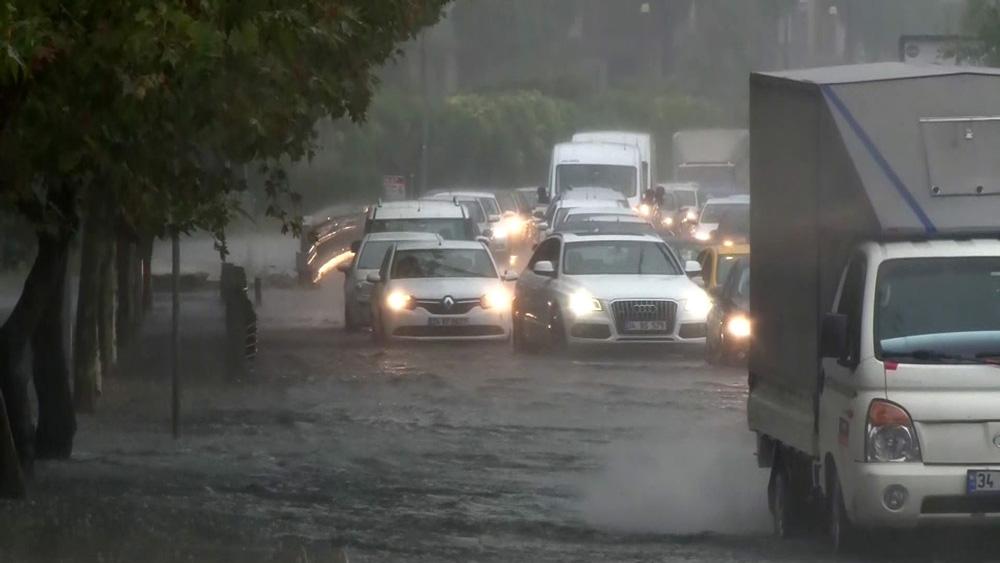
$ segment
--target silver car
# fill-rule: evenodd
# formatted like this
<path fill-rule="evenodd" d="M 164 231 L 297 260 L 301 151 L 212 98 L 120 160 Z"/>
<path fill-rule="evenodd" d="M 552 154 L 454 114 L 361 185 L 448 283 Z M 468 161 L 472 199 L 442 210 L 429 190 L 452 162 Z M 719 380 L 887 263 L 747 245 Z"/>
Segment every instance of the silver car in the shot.
<path fill-rule="evenodd" d="M 389 249 L 396 243 L 410 241 L 438 241 L 442 238 L 435 233 L 413 232 L 382 232 L 367 234 L 360 242 L 354 258 L 350 263 L 345 263 L 341 269 L 344 274 L 344 325 L 349 332 L 371 324 L 370 313 L 370 298 L 373 284 L 366 279 L 370 274 L 378 272 Z"/>
<path fill-rule="evenodd" d="M 514 347 L 519 351 L 532 351 L 545 342 L 556 348 L 572 344 L 689 342 L 705 343 L 706 318 L 711 305 L 710 297 L 688 277 L 698 271 L 697 263 L 682 263 L 660 237 L 645 235 L 583 235 L 563 233 L 551 236 L 539 245 L 517 283 L 512 315 Z"/>

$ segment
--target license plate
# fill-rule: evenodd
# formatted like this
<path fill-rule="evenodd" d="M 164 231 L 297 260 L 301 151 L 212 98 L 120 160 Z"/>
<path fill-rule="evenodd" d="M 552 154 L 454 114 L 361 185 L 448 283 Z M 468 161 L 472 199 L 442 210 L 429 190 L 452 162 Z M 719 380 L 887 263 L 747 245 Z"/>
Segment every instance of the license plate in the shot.
<path fill-rule="evenodd" d="M 1000 493 L 1000 471 L 974 470 L 967 471 L 967 494 Z"/>
<path fill-rule="evenodd" d="M 470 319 L 464 318 L 451 318 L 443 317 L 439 318 L 435 317 L 428 319 L 428 326 L 436 327 L 457 326 L 461 326 L 468 325 Z"/>
<path fill-rule="evenodd" d="M 664 332 L 668 329 L 666 321 L 630 321 L 626 323 L 626 330 L 631 331 L 639 331 L 650 332 L 655 331 Z"/>

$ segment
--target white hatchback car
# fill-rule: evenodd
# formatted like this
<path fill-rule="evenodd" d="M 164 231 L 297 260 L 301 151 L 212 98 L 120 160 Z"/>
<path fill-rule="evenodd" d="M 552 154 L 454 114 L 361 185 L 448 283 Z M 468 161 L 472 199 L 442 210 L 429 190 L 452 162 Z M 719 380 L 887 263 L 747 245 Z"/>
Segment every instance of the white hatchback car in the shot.
<path fill-rule="evenodd" d="M 378 273 L 369 275 L 368 280 L 375 284 L 371 301 L 373 336 L 377 341 L 434 339 L 505 340 L 509 338 L 511 293 L 504 282 L 517 279 L 513 274 L 500 275 L 492 256 L 484 243 L 459 241 L 425 242 L 401 242 L 389 250 Z"/>
<path fill-rule="evenodd" d="M 518 351 L 532 350 L 545 342 L 557 348 L 570 344 L 628 342 L 638 343 L 673 342 L 705 343 L 706 318 L 712 303 L 707 294 L 687 276 L 697 270 L 697 263 L 683 264 L 660 237 L 644 235 L 580 235 L 564 233 L 551 236 L 539 245 L 517 284 L 512 316 L 514 347 Z"/>

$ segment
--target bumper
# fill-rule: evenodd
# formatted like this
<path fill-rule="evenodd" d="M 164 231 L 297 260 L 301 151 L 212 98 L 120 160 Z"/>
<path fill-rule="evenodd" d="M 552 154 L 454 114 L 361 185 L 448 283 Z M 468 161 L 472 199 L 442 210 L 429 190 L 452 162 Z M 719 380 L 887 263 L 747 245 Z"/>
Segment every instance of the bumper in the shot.
<path fill-rule="evenodd" d="M 566 322 L 567 342 L 571 344 L 621 344 L 682 343 L 701 344 L 705 343 L 706 324 L 704 319 L 682 318 L 676 320 L 671 331 L 667 333 L 651 334 L 637 334 L 620 331 L 612 316 L 606 310 L 569 318 Z"/>
<path fill-rule="evenodd" d="M 417 309 L 394 312 L 384 311 L 383 318 L 387 337 L 396 340 L 507 340 L 510 333 L 510 311 L 499 312 L 476 307 L 467 313 L 459 315 L 434 315 L 417 306 Z M 463 323 L 444 326 L 432 326 L 432 320 L 437 321 Z"/>
<path fill-rule="evenodd" d="M 912 528 L 925 525 L 1000 525 L 1000 495 L 993 494 L 967 495 L 966 490 L 967 471 L 971 469 L 1000 469 L 1000 467 L 981 466 L 929 465 L 915 463 L 897 464 L 860 464 L 856 466 L 855 485 L 853 495 L 844 501 L 854 523 L 866 527 Z M 907 500 L 899 510 L 890 510 L 883 502 L 886 489 L 894 485 L 905 487 L 907 492 Z"/>

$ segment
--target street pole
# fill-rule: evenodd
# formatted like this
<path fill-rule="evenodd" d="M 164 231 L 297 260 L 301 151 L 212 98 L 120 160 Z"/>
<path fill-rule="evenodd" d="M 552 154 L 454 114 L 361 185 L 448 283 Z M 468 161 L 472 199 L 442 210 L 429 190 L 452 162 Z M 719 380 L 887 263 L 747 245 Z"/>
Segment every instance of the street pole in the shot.
<path fill-rule="evenodd" d="M 420 42 L 420 78 L 422 97 L 422 125 L 420 163 L 420 177 L 419 192 L 418 196 L 426 193 L 428 188 L 427 183 L 428 176 L 429 156 L 430 127 L 429 116 L 430 107 L 428 85 L 427 41 L 426 42 L 427 30 L 421 33 Z"/>
<path fill-rule="evenodd" d="M 178 363 L 179 359 L 179 316 L 180 312 L 179 285 L 180 254 L 178 229 L 174 226 L 171 230 L 172 259 L 171 280 L 172 306 L 171 333 L 171 375 L 172 389 L 171 412 L 172 434 L 175 439 L 180 437 L 180 384 Z"/>

